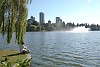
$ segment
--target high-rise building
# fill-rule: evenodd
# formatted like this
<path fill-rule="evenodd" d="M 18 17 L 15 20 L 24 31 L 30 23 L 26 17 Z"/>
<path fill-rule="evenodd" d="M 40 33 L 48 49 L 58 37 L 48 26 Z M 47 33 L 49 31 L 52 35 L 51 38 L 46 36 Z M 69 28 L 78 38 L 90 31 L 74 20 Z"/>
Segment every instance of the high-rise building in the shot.
<path fill-rule="evenodd" d="M 48 23 L 49 27 L 51 25 L 51 21 L 49 19 Z"/>
<path fill-rule="evenodd" d="M 59 23 L 60 21 L 60 17 L 56 17 L 56 23 Z"/>
<path fill-rule="evenodd" d="M 41 12 L 39 14 L 39 19 L 40 23 L 45 23 L 44 14 L 45 13 Z"/>
<path fill-rule="evenodd" d="M 60 23 L 62 23 L 62 19 L 60 19 Z"/>
<path fill-rule="evenodd" d="M 30 18 L 32 22 L 35 21 L 35 17 L 31 16 L 31 18 Z"/>
<path fill-rule="evenodd" d="M 61 23 L 63 21 L 59 18 L 61 17 L 56 17 L 56 23 L 58 27 Z"/>
<path fill-rule="evenodd" d="M 48 24 L 51 24 L 51 22 L 52 21 L 48 20 Z"/>

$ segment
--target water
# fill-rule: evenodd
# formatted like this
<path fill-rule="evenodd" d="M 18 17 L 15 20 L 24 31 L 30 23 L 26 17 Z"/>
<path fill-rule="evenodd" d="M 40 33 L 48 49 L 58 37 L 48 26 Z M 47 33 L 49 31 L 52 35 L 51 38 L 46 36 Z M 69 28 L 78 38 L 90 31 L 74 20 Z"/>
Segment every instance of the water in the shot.
<path fill-rule="evenodd" d="M 28 44 L 28 48 L 30 49 L 33 60 L 32 58 L 32 67 L 100 67 L 100 32 L 95 31 L 93 32 L 88 32 L 82 33 L 84 32 L 79 33 L 75 32 L 27 32 L 25 38 L 26 43 Z M 0 34 L 0 46 L 3 46 L 1 47 L 0 48 L 0 50 L 5 49 L 17 49 L 18 51 L 18 47 L 14 42 L 14 40 L 12 44 L 14 45 L 6 45 L 5 40 L 6 42 L 5 36 L 3 40 Z"/>

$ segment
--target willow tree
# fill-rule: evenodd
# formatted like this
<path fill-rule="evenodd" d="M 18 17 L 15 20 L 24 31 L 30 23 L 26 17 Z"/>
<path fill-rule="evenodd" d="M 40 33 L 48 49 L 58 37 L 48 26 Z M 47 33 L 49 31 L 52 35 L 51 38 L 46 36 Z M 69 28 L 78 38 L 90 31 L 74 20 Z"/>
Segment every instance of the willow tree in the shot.
<path fill-rule="evenodd" d="M 26 27 L 27 17 L 28 12 L 27 7 L 27 3 L 28 5 L 29 1 L 31 2 L 31 0 L 5 0 L 0 0 L 0 32 L 4 35 L 6 32 L 7 36 L 7 43 L 10 43 L 12 39 L 13 32 L 15 32 L 16 36 L 15 34 L 16 38 L 15 38 L 18 44 L 21 44 L 21 41 L 25 40 L 24 39 L 24 35 L 26 31 Z"/>

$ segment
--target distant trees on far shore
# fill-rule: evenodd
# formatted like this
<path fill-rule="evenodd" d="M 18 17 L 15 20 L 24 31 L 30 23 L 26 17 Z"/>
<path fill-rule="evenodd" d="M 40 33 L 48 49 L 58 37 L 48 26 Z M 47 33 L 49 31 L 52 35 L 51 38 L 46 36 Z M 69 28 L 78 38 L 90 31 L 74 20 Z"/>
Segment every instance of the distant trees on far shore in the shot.
<path fill-rule="evenodd" d="M 68 22 L 66 25 L 65 22 L 59 23 L 61 24 L 54 23 L 50 24 L 52 23 L 48 21 L 48 23 L 41 23 L 40 25 L 40 23 L 36 21 L 31 21 L 29 18 L 27 21 L 26 31 L 28 32 L 29 30 L 29 32 L 38 31 L 70 31 L 74 28 L 76 27 L 80 27 L 84 26 L 86 28 L 90 28 L 91 31 L 100 31 L 100 25 L 96 24 L 98 25 L 94 24 L 92 24 L 90 25 L 86 23 L 78 24 L 77 22 L 76 26 L 74 22 L 72 23 L 73 22 Z"/>

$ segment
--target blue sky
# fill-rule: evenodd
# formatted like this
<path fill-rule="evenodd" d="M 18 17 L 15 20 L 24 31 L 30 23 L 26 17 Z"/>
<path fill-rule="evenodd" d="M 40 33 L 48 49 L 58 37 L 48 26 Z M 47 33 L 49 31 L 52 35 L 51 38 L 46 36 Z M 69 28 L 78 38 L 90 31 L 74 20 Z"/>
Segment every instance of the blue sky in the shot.
<path fill-rule="evenodd" d="M 51 20 L 53 24 L 54 22 L 55 24 L 55 17 L 59 17 L 64 21 L 67 23 L 68 22 L 83 23 L 88 23 L 92 24 L 93 23 L 98 24 L 96 23 L 100 24 L 100 0 L 32 0 L 32 3 L 28 5 L 28 18 L 30 18 L 32 16 L 34 16 L 38 22 L 39 20 L 39 12 L 44 12 L 45 14 L 45 22 L 48 22 L 46 21 Z"/>

